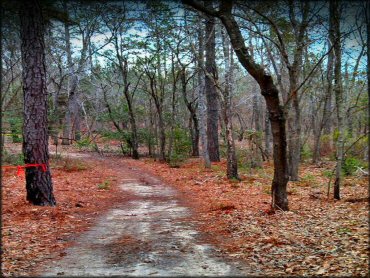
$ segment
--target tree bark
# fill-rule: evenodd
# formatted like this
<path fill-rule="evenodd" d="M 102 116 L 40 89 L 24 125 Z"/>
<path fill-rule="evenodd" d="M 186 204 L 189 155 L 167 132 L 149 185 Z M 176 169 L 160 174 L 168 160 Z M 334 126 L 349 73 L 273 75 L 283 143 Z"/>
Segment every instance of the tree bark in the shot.
<path fill-rule="evenodd" d="M 198 24 L 198 49 L 199 53 L 198 58 L 198 86 L 197 90 L 198 98 L 198 109 L 200 126 L 199 130 L 200 134 L 202 150 L 202 154 L 205 168 L 211 168 L 211 163 L 209 155 L 208 147 L 207 130 L 207 126 L 206 111 L 207 107 L 204 86 L 204 74 L 202 70 L 204 65 L 204 34 L 202 24 Z"/>
<path fill-rule="evenodd" d="M 331 107 L 332 89 L 333 71 L 334 53 L 332 48 L 328 55 L 327 72 L 326 76 L 327 84 L 324 102 L 323 115 L 316 134 L 314 140 L 313 164 L 320 160 L 321 155 L 320 154 L 321 144 L 320 140 L 322 131 L 324 135 L 331 135 Z M 323 149 L 331 149 L 330 140 L 323 145 Z M 332 43 L 329 38 L 328 40 L 329 44 L 328 47 L 330 50 Z M 332 28 L 332 21 L 330 21 L 329 31 Z"/>
<path fill-rule="evenodd" d="M 45 164 L 47 170 L 44 172 L 41 167 L 32 167 L 26 168 L 26 180 L 27 200 L 35 205 L 48 206 L 55 206 L 56 202 L 54 196 L 51 174 L 49 165 L 47 117 L 48 107 L 48 94 L 46 88 L 46 79 L 44 33 L 44 29 L 42 11 L 39 1 L 35 0 L 22 2 L 20 10 L 20 23 L 22 63 L 23 71 L 22 75 L 24 98 L 24 116 L 23 139 L 23 146 L 24 162 L 27 164 Z"/>
<path fill-rule="evenodd" d="M 175 68 L 174 57 L 174 53 L 171 53 L 171 64 L 172 84 L 172 89 L 171 108 L 171 112 L 170 131 L 170 135 L 168 147 L 168 158 L 171 159 L 173 150 L 174 138 L 174 133 L 176 118 L 176 108 L 177 100 L 176 96 L 177 88 L 177 83 L 180 72 L 176 72 Z"/>
<path fill-rule="evenodd" d="M 341 51 L 340 28 L 340 13 L 339 0 L 331 0 L 329 4 L 330 8 L 330 19 L 332 22 L 332 29 L 329 30 L 329 34 L 334 45 L 335 64 L 334 65 L 334 89 L 336 106 L 337 114 L 336 112 L 337 120 L 337 130 L 338 136 L 336 144 L 336 175 L 334 185 L 334 198 L 339 200 L 340 198 L 341 175 L 342 171 L 343 154 L 344 134 L 343 101 L 342 79 L 341 70 Z"/>
<path fill-rule="evenodd" d="M 119 52 L 118 45 L 118 41 L 116 45 L 115 44 L 116 50 L 116 55 L 118 60 L 119 66 L 123 80 L 124 86 L 124 95 L 127 102 L 128 108 L 130 125 L 131 129 L 131 136 L 132 158 L 135 159 L 139 159 L 139 155 L 138 148 L 139 145 L 138 140 L 136 121 L 133 105 L 133 98 L 129 91 L 130 83 L 129 85 L 128 78 L 128 65 L 127 60 L 122 57 Z"/>
<path fill-rule="evenodd" d="M 210 161 L 215 162 L 220 161 L 219 146 L 218 132 L 219 110 L 219 104 L 217 92 L 214 84 L 214 80 L 217 80 L 217 71 L 215 59 L 215 20 L 213 17 L 209 16 L 206 21 L 205 31 L 206 47 L 206 59 L 205 68 L 208 74 L 213 77 L 206 75 L 205 80 L 205 88 L 207 100 L 207 131 L 208 149 Z M 211 1 L 206 4 L 212 6 Z"/>
<path fill-rule="evenodd" d="M 197 157 L 199 156 L 199 122 L 198 118 L 196 114 L 196 105 L 195 101 L 191 102 L 187 99 L 187 95 L 186 91 L 187 89 L 186 74 L 186 69 L 182 67 L 181 73 L 181 77 L 182 93 L 185 104 L 190 114 L 191 125 L 189 124 L 191 127 L 190 131 L 191 135 L 192 147 L 192 156 Z"/>
<path fill-rule="evenodd" d="M 300 161 L 301 143 L 301 119 L 298 87 L 299 81 L 302 74 L 302 62 L 304 46 L 305 32 L 308 25 L 307 19 L 308 21 L 309 2 L 304 2 L 302 10 L 302 20 L 300 24 L 297 22 L 294 10 L 294 1 L 289 1 L 289 14 L 292 23 L 295 36 L 295 42 L 296 46 L 294 52 L 293 63 L 288 66 L 289 80 L 289 97 L 291 101 L 291 106 L 289 103 L 286 108 L 288 112 L 288 148 L 289 172 L 290 180 L 294 181 L 298 181 L 299 178 L 298 173 Z"/>
<path fill-rule="evenodd" d="M 272 136 L 271 127 L 271 122 L 270 122 L 268 109 L 266 106 L 265 119 L 265 124 L 264 128 L 265 138 L 265 152 L 267 157 L 270 157 L 271 155 L 271 134 Z"/>
<path fill-rule="evenodd" d="M 80 120 L 80 112 L 79 99 L 78 88 L 80 80 L 80 74 L 82 73 L 86 63 L 86 57 L 88 49 L 89 39 L 88 35 L 83 36 L 82 45 L 81 56 L 76 71 L 74 71 L 74 64 L 73 66 L 70 38 L 69 24 L 66 21 L 64 24 L 65 34 L 65 38 L 67 61 L 69 73 L 68 100 L 67 110 L 65 116 L 64 122 L 63 133 L 62 145 L 69 145 L 73 139 L 79 140 L 78 139 L 80 136 L 79 124 Z M 65 13 L 69 13 L 68 12 L 67 4 L 65 0 L 63 3 L 63 8 Z M 77 134 L 77 138 L 73 135 L 73 131 Z"/>
<path fill-rule="evenodd" d="M 298 92 L 295 91 L 297 87 L 298 79 L 297 72 L 292 72 L 290 76 L 290 93 L 293 95 L 292 100 L 292 108 L 294 109 L 289 109 L 290 116 L 288 122 L 288 143 L 289 141 L 288 148 L 289 172 L 290 180 L 295 181 L 299 180 L 298 173 L 300 161 L 301 140 L 300 138 L 301 134 L 300 111 L 299 103 Z"/>
<path fill-rule="evenodd" d="M 260 122 L 261 116 L 261 110 L 260 99 L 259 94 L 257 90 L 257 83 L 254 82 L 252 89 L 253 98 L 252 105 L 253 103 L 252 123 L 252 127 L 254 124 L 255 134 L 255 135 L 250 137 L 254 140 L 251 140 L 251 149 L 253 158 L 251 161 L 251 167 L 253 168 L 258 167 L 262 167 L 263 154 L 261 150 L 260 149 L 261 144 L 262 146 L 261 126 Z M 253 49 L 251 49 L 251 54 L 252 58 L 254 56 Z M 250 44 L 252 44 L 252 36 L 250 39 Z"/>
<path fill-rule="evenodd" d="M 159 140 L 159 161 L 162 162 L 166 161 L 165 149 L 166 139 L 165 130 L 165 126 L 163 118 L 163 112 L 162 108 L 163 104 L 163 98 L 159 97 L 157 91 L 156 81 L 155 76 L 150 76 L 150 74 L 148 74 L 148 76 L 150 80 L 150 95 L 152 96 L 157 114 L 158 118 Z"/>
<path fill-rule="evenodd" d="M 234 65 L 233 54 L 229 47 L 229 42 L 224 31 L 222 29 L 222 37 L 223 49 L 225 61 L 225 89 L 221 92 L 223 95 L 222 99 L 223 113 L 223 118 L 225 125 L 225 137 L 227 145 L 227 175 L 228 179 L 239 179 L 238 172 L 238 166 L 235 147 L 235 142 L 233 136 L 233 132 L 232 113 L 231 108 L 233 76 L 234 72 L 233 73 Z"/>
<path fill-rule="evenodd" d="M 69 88 L 67 94 L 68 96 L 66 102 L 67 109 L 65 113 L 63 132 L 62 145 L 69 145 L 70 143 L 71 127 L 72 123 L 72 118 L 71 114 L 74 107 L 73 106 L 75 95 L 75 89 L 70 90 L 76 85 L 72 84 L 70 80 L 72 78 L 74 71 L 73 72 L 72 52 L 71 54 L 70 38 L 69 25 L 66 21 L 64 24 L 65 40 L 67 60 L 69 74 L 68 79 L 68 86 Z M 63 0 L 63 11 L 68 14 L 68 10 L 66 0 Z M 75 82 L 73 79 L 73 83 Z"/>

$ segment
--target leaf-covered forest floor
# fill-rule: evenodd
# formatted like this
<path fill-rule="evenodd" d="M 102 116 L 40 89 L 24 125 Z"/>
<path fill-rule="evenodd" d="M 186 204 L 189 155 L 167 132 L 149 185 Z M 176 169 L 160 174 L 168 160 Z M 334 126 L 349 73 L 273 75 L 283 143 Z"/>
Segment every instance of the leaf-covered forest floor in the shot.
<path fill-rule="evenodd" d="M 181 192 L 185 203 L 196 212 L 193 216 L 199 219 L 200 229 L 204 232 L 212 243 L 234 257 L 247 263 L 252 271 L 249 275 L 295 275 L 364 276 L 368 275 L 369 254 L 368 191 L 368 177 L 346 177 L 342 189 L 342 200 L 336 201 L 326 196 L 328 178 L 324 175 L 334 167 L 331 162 L 322 163 L 320 167 L 310 164 L 302 164 L 299 182 L 290 182 L 288 187 L 290 207 L 290 212 L 270 213 L 270 188 L 273 171 L 271 163 L 265 163 L 262 169 L 241 170 L 242 181 L 227 181 L 225 174 L 226 165 L 224 161 L 213 164 L 211 170 L 204 169 L 199 159 L 190 159 L 179 168 L 173 168 L 146 158 L 136 161 L 125 158 L 106 156 L 90 159 L 82 152 L 75 155 L 69 155 L 62 158 L 52 158 L 51 163 L 55 195 L 57 200 L 57 207 L 37 207 L 29 205 L 25 200 L 25 178 L 16 177 L 14 169 L 3 172 L 2 185 L 2 275 L 7 276 L 31 275 L 49 260 L 57 260 L 65 255 L 64 250 L 73 244 L 74 239 L 82 232 L 92 226 L 96 218 L 117 204 L 130 200 L 131 196 L 119 193 L 118 185 L 121 173 L 110 165 L 122 163 L 154 176 L 158 176 Z M 63 147 L 63 153 L 74 153 L 79 152 L 72 147 Z M 21 145 L 16 145 L 15 151 L 19 151 Z"/>

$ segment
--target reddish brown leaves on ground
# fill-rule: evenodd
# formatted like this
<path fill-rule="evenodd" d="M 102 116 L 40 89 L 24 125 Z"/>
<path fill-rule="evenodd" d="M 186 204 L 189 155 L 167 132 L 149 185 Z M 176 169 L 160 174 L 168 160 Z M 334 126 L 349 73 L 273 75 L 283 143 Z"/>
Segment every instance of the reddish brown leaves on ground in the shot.
<path fill-rule="evenodd" d="M 342 191 L 342 201 L 336 201 L 326 197 L 328 179 L 325 175 L 333 165 L 328 163 L 324 169 L 311 165 L 302 165 L 299 182 L 290 182 L 288 189 L 290 206 L 291 211 L 271 213 L 270 206 L 270 189 L 273 172 L 271 165 L 266 163 L 262 169 L 252 169 L 243 172 L 241 182 L 227 180 L 225 176 L 225 162 L 212 164 L 212 170 L 205 170 L 198 159 L 193 159 L 179 168 L 174 168 L 148 160 L 133 163 L 160 176 L 167 182 L 176 186 L 183 194 L 188 204 L 197 211 L 202 228 L 213 242 L 232 255 L 245 261 L 253 271 L 252 275 L 338 275 L 368 275 L 368 202 L 353 202 L 367 195 L 367 178 L 346 177 Z"/>
<path fill-rule="evenodd" d="M 9 171 L 2 179 L 2 245 L 2 275 L 9 276 L 30 275 L 37 265 L 48 260 L 58 260 L 58 256 L 64 256 L 63 251 L 81 231 L 85 230 L 91 225 L 95 218 L 116 203 L 123 200 L 125 196 L 118 194 L 116 171 L 110 169 L 107 165 L 96 160 L 87 161 L 85 159 L 68 157 L 59 161 L 53 159 L 51 164 L 54 188 L 57 203 L 57 207 L 42 207 L 30 205 L 25 199 L 26 195 L 24 178 L 19 178 Z"/>
<path fill-rule="evenodd" d="M 156 175 L 179 190 L 182 201 L 193 209 L 201 229 L 210 241 L 226 253 L 245 261 L 252 270 L 252 275 L 343 275 L 341 276 L 368 275 L 368 203 L 366 198 L 368 185 L 366 178 L 348 177 L 344 182 L 341 201 L 327 200 L 326 193 L 328 178 L 324 176 L 330 171 L 331 163 L 322 168 L 311 165 L 301 165 L 300 182 L 290 183 L 288 188 L 290 207 L 291 211 L 272 213 L 270 209 L 270 189 L 273 172 L 271 164 L 266 163 L 262 169 L 251 169 L 242 171 L 242 182 L 226 180 L 225 162 L 214 163 L 211 170 L 204 169 L 199 159 L 191 159 L 179 168 L 171 168 L 165 164 L 146 159 L 135 161 L 130 159 L 103 157 L 88 158 L 81 153 L 58 162 L 53 159 L 52 168 L 53 180 L 58 206 L 53 208 L 31 206 L 25 200 L 25 182 L 8 171 L 3 178 L 3 203 L 2 220 L 3 258 L 2 271 L 4 275 L 31 275 L 36 265 L 49 260 L 58 260 L 58 256 L 65 255 L 64 250 L 80 232 L 88 228 L 96 217 L 119 202 L 125 202 L 130 197 L 118 191 L 117 184 L 120 178 L 141 178 L 127 176 L 120 165 L 138 169 L 138 174 Z M 124 237 L 121 243 L 130 243 L 130 239 Z"/>

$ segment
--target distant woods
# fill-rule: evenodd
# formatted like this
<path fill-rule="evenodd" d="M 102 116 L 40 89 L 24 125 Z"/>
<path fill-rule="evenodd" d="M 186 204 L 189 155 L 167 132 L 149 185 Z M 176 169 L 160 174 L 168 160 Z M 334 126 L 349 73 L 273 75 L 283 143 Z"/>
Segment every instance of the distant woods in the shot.
<path fill-rule="evenodd" d="M 368 160 L 369 107 L 367 62 L 368 48 L 369 18 L 364 1 L 242 1 L 133 1 L 91 2 L 62 0 L 53 2 L 37 1 L 42 13 L 41 32 L 35 32 L 32 38 L 25 35 L 26 21 L 13 15 L 25 13 L 21 2 L 3 1 L 3 36 L 1 105 L 4 132 L 12 134 L 11 140 L 29 142 L 34 140 L 28 128 L 32 113 L 30 106 L 33 100 L 47 116 L 38 111 L 40 121 L 31 126 L 39 135 L 48 134 L 53 144 L 86 146 L 98 151 L 101 140 L 113 140 L 119 143 L 120 152 L 135 159 L 147 155 L 178 168 L 187 158 L 200 156 L 206 169 L 224 158 L 227 163 L 227 178 L 240 179 L 240 169 L 261 167 L 268 161 L 273 162 L 275 171 L 272 183 L 272 207 L 288 211 L 287 182 L 299 180 L 299 165 L 305 161 L 321 164 L 328 160 L 336 161 L 333 181 L 335 198 L 340 199 L 341 176 L 346 173 L 346 165 L 364 169 Z M 27 49 L 26 39 L 43 41 L 33 50 Z M 45 70 L 30 55 L 36 55 L 35 49 L 44 58 Z M 26 76 L 39 67 L 35 76 L 41 83 Z M 29 162 L 35 161 L 26 152 L 25 159 Z M 40 137 L 39 146 L 44 144 L 45 138 Z"/>

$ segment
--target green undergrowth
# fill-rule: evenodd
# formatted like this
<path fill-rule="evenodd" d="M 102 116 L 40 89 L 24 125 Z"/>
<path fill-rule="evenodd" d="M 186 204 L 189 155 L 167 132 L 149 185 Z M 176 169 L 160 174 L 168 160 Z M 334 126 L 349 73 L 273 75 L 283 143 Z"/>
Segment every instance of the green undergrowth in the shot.
<path fill-rule="evenodd" d="M 23 153 L 12 153 L 3 148 L 1 155 L 2 163 L 2 165 L 23 165 L 24 163 L 24 158 Z"/>
<path fill-rule="evenodd" d="M 109 190 L 110 188 L 110 183 L 112 183 L 108 180 L 106 180 L 103 182 L 98 184 L 97 187 L 98 189 L 105 190 Z"/>

